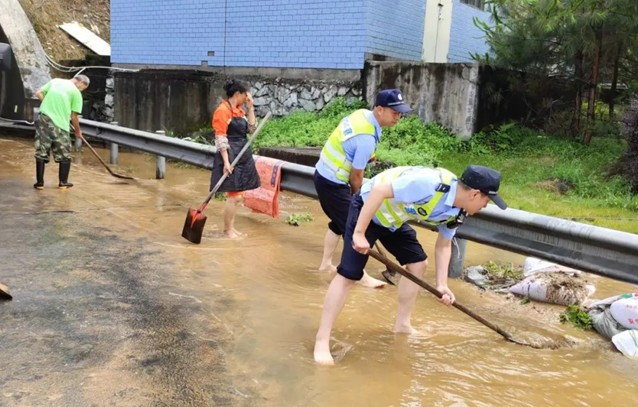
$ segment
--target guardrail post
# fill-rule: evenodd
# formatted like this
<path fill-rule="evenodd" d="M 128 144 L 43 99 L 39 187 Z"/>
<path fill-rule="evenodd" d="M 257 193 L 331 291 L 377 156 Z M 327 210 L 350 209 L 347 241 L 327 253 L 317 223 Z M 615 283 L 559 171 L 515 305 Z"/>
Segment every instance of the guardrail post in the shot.
<path fill-rule="evenodd" d="M 465 256 L 468 242 L 467 240 L 458 238 L 455 237 L 452 243 L 452 253 L 448 271 L 448 278 L 460 278 L 462 275 L 465 260 Z"/>
<path fill-rule="evenodd" d="M 118 165 L 118 158 L 119 148 L 118 144 L 114 143 L 110 143 L 110 164 Z"/>
<path fill-rule="evenodd" d="M 164 179 L 165 177 L 166 165 L 166 158 L 163 156 L 159 156 L 158 154 L 156 161 L 156 179 Z M 165 131 L 161 130 L 155 132 L 160 135 L 165 135 Z"/>
<path fill-rule="evenodd" d="M 117 143 L 110 143 L 110 164 L 118 165 L 118 161 L 119 147 Z M 112 122 L 109 124 L 118 126 L 118 122 Z"/>

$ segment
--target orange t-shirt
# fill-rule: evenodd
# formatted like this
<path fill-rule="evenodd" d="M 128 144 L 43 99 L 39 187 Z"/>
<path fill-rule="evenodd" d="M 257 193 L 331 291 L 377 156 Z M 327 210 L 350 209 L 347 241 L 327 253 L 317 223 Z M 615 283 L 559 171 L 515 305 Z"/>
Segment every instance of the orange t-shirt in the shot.
<path fill-rule="evenodd" d="M 245 113 L 243 109 L 237 107 L 233 107 L 232 110 L 229 101 L 224 100 L 216 110 L 213 115 L 212 124 L 216 137 L 219 136 L 227 136 L 228 127 L 233 118 L 240 117 L 245 117 Z"/>

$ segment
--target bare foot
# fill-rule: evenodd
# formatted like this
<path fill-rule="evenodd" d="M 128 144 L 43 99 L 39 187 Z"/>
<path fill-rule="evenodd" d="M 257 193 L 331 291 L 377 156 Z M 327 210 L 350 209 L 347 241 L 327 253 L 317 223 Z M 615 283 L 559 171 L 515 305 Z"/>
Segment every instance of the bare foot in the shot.
<path fill-rule="evenodd" d="M 334 361 L 330 351 L 329 344 L 329 339 L 327 340 L 317 340 L 315 344 L 314 353 L 314 358 L 317 363 L 323 365 L 334 365 Z"/>
<path fill-rule="evenodd" d="M 318 270 L 319 272 L 332 273 L 336 272 L 337 271 L 337 267 L 331 264 L 327 266 L 322 265 Z"/>
<path fill-rule="evenodd" d="M 240 237 L 240 234 L 239 234 L 233 229 L 234 230 L 224 231 L 224 236 L 231 239 L 236 239 Z"/>
<path fill-rule="evenodd" d="M 373 288 L 384 288 L 387 284 L 386 282 L 373 278 L 366 273 L 364 273 L 364 275 L 360 281 L 357 283 L 364 287 Z"/>
<path fill-rule="evenodd" d="M 392 333 L 412 334 L 416 334 L 417 332 L 410 324 L 404 325 L 406 324 L 400 324 L 396 323 Z"/>

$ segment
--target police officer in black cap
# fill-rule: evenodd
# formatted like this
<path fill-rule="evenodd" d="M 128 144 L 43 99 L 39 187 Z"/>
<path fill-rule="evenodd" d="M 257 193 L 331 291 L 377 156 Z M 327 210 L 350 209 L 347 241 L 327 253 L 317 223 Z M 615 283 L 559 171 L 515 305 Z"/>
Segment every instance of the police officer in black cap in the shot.
<path fill-rule="evenodd" d="M 314 357 L 319 364 L 333 364 L 329 344 L 332 328 L 347 298 L 349 290 L 363 275 L 363 271 L 368 259 L 368 251 L 378 239 L 391 254 L 415 276 L 422 278 L 428 266 L 427 256 L 417 238 L 416 232 L 406 223 L 411 220 L 433 224 L 438 227 L 439 233 L 435 247 L 435 270 L 437 290 L 444 296 L 438 301 L 450 306 L 456 299 L 446 282 L 451 254 L 451 243 L 458 227 L 466 216 L 476 214 L 491 201 L 503 210 L 508 207 L 499 194 L 500 172 L 483 166 L 469 165 L 459 179 L 449 171 L 441 168 L 415 167 L 399 167 L 386 170 L 364 184 L 352 199 L 345 229 L 343 254 L 337 270 L 338 274 L 332 281 L 325 298 L 320 326 L 316 338 Z M 419 287 L 407 279 L 401 279 L 398 288 L 398 311 L 393 333 L 415 333 L 411 325 L 411 314 Z"/>

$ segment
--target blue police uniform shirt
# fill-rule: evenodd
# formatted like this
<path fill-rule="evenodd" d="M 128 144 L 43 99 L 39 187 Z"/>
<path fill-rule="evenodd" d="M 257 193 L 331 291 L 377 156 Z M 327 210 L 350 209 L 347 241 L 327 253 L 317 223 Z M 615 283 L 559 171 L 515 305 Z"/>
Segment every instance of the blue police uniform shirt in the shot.
<path fill-rule="evenodd" d="M 375 126 L 375 135 L 362 133 L 354 136 L 342 143 L 346 156 L 352 163 L 352 169 L 363 170 L 366 166 L 375 151 L 377 143 L 381 136 L 382 130 L 376 119 L 371 111 L 367 110 L 363 113 L 369 121 Z M 335 183 L 346 185 L 350 184 L 336 178 L 336 175 L 326 164 L 319 160 L 315 167 L 318 173 L 325 178 Z"/>
<path fill-rule="evenodd" d="M 407 205 L 413 204 L 422 205 L 430 201 L 433 197 L 441 182 L 440 174 L 437 170 L 425 167 L 413 167 L 412 169 L 402 174 L 391 181 L 395 202 Z M 453 207 L 456 194 L 457 181 L 453 180 L 450 186 L 450 191 L 444 194 L 435 207 L 428 220 L 433 221 L 445 221 L 451 217 L 455 217 L 459 215 L 460 209 Z M 448 228 L 444 223 L 437 226 L 440 233 L 445 239 L 450 240 L 453 238 L 456 232 L 456 228 L 452 229 Z M 372 180 L 365 182 L 361 189 L 361 198 L 365 202 L 373 186 Z M 375 215 L 373 222 L 380 226 L 383 226 Z M 389 229 L 393 231 L 398 229 L 392 225 Z"/>

